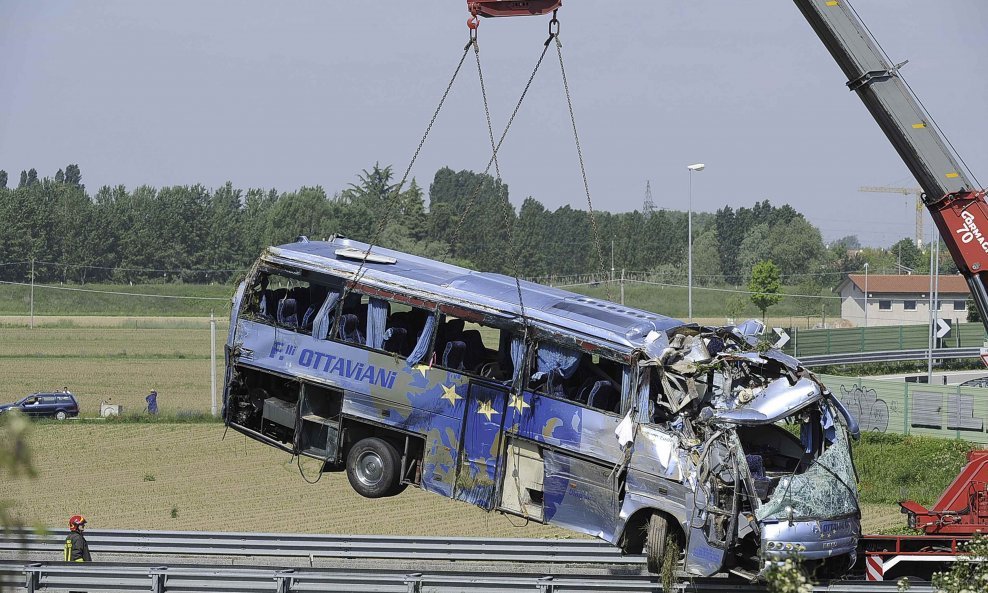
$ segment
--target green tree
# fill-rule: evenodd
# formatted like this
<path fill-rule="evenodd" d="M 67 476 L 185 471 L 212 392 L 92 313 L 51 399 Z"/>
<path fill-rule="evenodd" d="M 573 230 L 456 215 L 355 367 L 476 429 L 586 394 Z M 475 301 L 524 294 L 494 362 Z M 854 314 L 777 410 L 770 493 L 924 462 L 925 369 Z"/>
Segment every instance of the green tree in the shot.
<path fill-rule="evenodd" d="M 37 170 L 31 167 L 27 173 L 26 181 L 25 185 L 29 186 L 37 184 L 39 181 Z"/>
<path fill-rule="evenodd" d="M 896 260 L 898 269 L 897 273 L 903 273 L 902 267 L 907 268 L 911 271 L 915 271 L 924 259 L 922 251 L 916 246 L 914 240 L 905 238 L 895 243 L 890 247 L 889 252 Z"/>
<path fill-rule="evenodd" d="M 54 178 L 56 183 L 60 184 L 64 183 L 65 179 L 65 177 L 64 173 L 62 169 L 58 169 L 58 170 Z"/>
<path fill-rule="evenodd" d="M 488 175 L 484 175 L 465 170 L 456 172 L 445 166 L 437 172 L 429 189 L 429 237 L 434 240 L 449 243 L 452 256 L 479 269 L 494 271 L 507 271 L 509 254 L 505 244 L 510 236 L 515 220 L 514 208 L 509 201 L 508 185 Z"/>
<path fill-rule="evenodd" d="M 26 186 L 27 184 L 27 171 L 23 170 L 22 170 L 20 174 L 19 185 L 18 183 L 18 188 L 22 188 Z"/>
<path fill-rule="evenodd" d="M 81 172 L 79 166 L 76 164 L 69 164 L 65 169 L 65 182 L 72 185 L 84 187 L 81 182 Z"/>
<path fill-rule="evenodd" d="M 0 170 L 0 189 L 7 189 L 8 176 L 7 172 L 4 170 Z"/>
<path fill-rule="evenodd" d="M 784 296 L 780 294 L 781 286 L 781 276 L 779 268 L 772 262 L 767 259 L 758 263 L 752 269 L 751 278 L 747 287 L 751 293 L 750 300 L 761 310 L 764 322 L 766 315 L 767 308 L 779 303 Z"/>
<path fill-rule="evenodd" d="M 975 305 L 973 298 L 969 297 L 966 302 L 966 307 L 967 313 L 966 320 L 969 322 L 982 322 L 982 318 L 979 310 Z"/>

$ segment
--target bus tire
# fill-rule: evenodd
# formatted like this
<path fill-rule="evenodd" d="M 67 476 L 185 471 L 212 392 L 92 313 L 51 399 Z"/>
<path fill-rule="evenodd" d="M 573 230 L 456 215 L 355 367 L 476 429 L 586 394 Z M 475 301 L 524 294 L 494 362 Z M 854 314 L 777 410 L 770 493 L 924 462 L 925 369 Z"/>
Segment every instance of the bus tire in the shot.
<path fill-rule="evenodd" d="M 653 513 L 649 519 L 645 549 L 646 554 L 648 571 L 654 574 L 658 574 L 662 571 L 663 558 L 665 551 L 666 536 L 668 531 L 668 521 L 661 513 Z"/>
<path fill-rule="evenodd" d="M 369 498 L 378 498 L 396 494 L 396 489 L 399 485 L 400 463 L 398 453 L 392 445 L 381 439 L 374 437 L 370 437 L 361 440 L 352 446 L 347 456 L 346 468 L 348 480 L 355 491 L 362 496 Z"/>

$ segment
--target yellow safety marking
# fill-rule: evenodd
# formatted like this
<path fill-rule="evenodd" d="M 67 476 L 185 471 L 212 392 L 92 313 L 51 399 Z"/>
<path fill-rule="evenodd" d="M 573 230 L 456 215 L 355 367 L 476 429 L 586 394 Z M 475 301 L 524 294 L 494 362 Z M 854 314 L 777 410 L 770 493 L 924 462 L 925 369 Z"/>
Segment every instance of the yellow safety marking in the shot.
<path fill-rule="evenodd" d="M 917 129 L 921 129 L 926 127 L 926 124 L 924 123 L 914 123 L 916 124 L 912 124 L 912 128 Z"/>
<path fill-rule="evenodd" d="M 836 0 L 829 0 L 826 2 L 826 6 L 831 7 L 836 6 L 840 3 Z"/>
<path fill-rule="evenodd" d="M 947 173 L 946 176 L 948 178 L 955 178 L 959 177 L 959 174 L 955 172 L 951 172 L 953 173 Z"/>

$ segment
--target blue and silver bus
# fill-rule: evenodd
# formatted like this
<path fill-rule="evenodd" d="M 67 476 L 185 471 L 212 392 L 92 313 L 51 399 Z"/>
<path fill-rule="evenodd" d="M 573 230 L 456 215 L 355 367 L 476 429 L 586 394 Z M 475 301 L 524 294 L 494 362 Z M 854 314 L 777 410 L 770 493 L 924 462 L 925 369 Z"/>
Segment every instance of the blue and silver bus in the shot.
<path fill-rule="evenodd" d="M 394 497 L 410 486 L 495 511 L 596 536 L 632 553 L 645 552 L 654 572 L 668 555 L 691 575 L 710 575 L 727 570 L 754 576 L 769 563 L 793 555 L 841 570 L 852 562 L 861 524 L 850 442 L 858 433 L 856 422 L 838 400 L 796 360 L 762 343 L 760 322 L 711 328 L 498 274 L 480 272 L 343 238 L 312 242 L 300 236 L 298 242 L 266 248 L 236 292 L 226 350 L 224 413 L 226 425 L 274 448 L 320 460 L 322 471 L 345 471 L 352 488 L 365 497 Z"/>

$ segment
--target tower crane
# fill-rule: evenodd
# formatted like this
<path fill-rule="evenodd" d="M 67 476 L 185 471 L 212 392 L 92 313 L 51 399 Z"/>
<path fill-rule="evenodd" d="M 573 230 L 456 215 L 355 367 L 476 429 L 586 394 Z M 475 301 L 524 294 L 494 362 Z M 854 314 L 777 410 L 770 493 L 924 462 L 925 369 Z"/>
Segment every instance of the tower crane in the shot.
<path fill-rule="evenodd" d="M 863 186 L 859 188 L 859 192 L 868 192 L 892 194 L 915 195 L 915 243 L 918 248 L 922 249 L 924 241 L 924 227 L 923 216 L 924 212 L 923 191 L 920 187 L 907 187 L 873 186 Z"/>

